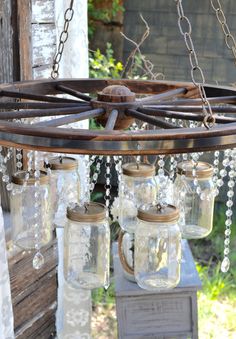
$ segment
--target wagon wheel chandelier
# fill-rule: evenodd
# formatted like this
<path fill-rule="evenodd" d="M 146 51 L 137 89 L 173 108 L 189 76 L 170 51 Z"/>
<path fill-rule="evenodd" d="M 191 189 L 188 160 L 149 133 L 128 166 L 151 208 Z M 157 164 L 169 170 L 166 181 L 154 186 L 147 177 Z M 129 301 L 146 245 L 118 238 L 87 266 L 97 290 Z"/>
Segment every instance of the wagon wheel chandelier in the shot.
<path fill-rule="evenodd" d="M 0 135 L 1 145 L 11 148 L 50 152 L 107 156 L 109 168 L 110 156 L 141 155 L 159 155 L 162 162 L 164 155 L 170 155 L 173 164 L 180 153 L 184 154 L 182 159 L 190 159 L 197 162 L 201 152 L 214 151 L 214 157 L 215 177 L 220 187 L 225 174 L 219 170 L 219 150 L 225 150 L 224 155 L 227 160 L 226 169 L 231 172 L 228 201 L 232 202 L 232 194 L 235 182 L 235 167 L 236 155 L 233 149 L 236 145 L 236 89 L 231 87 L 214 86 L 206 84 L 204 76 L 197 57 L 191 35 L 192 29 L 189 19 L 185 15 L 181 0 L 175 0 L 177 6 L 179 30 L 183 36 L 190 60 L 192 82 L 126 80 L 68 79 L 61 79 L 19 82 L 0 86 Z M 68 36 L 68 27 L 73 15 L 73 0 L 66 12 L 64 30 L 60 39 L 59 51 L 54 62 L 53 75 L 58 76 L 59 64 L 64 46 Z M 230 230 L 232 214 L 228 213 L 226 222 L 225 245 L 223 271 L 227 271 L 229 266 L 229 254 Z M 90 130 L 66 127 L 66 125 L 88 119 L 95 119 L 100 128 Z M 232 204 L 227 204 L 227 211 L 232 212 Z M 110 193 L 106 194 L 108 201 Z M 69 95 L 65 99 L 64 94 Z M 110 180 L 107 184 L 110 188 Z"/>

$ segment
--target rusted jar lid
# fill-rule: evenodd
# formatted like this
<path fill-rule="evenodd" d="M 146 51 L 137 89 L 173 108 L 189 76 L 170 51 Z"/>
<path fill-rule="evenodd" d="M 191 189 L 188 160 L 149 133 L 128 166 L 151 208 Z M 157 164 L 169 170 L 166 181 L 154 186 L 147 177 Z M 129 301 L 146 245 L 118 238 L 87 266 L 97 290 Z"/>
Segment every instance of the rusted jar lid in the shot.
<path fill-rule="evenodd" d="M 49 165 L 51 170 L 72 170 L 77 168 L 77 161 L 75 158 L 71 157 L 62 157 L 60 156 L 49 160 Z"/>
<path fill-rule="evenodd" d="M 196 177 L 199 178 L 208 178 L 212 177 L 213 173 L 213 167 L 211 164 L 204 162 L 198 162 L 196 168 Z M 184 175 L 187 177 L 194 177 L 193 174 L 193 172 L 194 166 L 192 161 L 185 161 L 178 164 L 177 167 L 178 174 Z"/>
<path fill-rule="evenodd" d="M 23 171 L 17 171 L 12 177 L 12 182 L 15 184 L 19 185 L 23 185 L 26 180 L 29 187 L 30 185 L 34 185 L 36 181 L 34 174 L 35 171 L 29 171 L 31 172 Z M 47 172 L 41 171 L 40 170 L 40 175 L 39 179 L 40 185 L 45 185 L 49 183 L 49 177 L 47 174 Z M 28 172 L 29 176 L 29 179 L 25 180 L 25 177 Z"/>
<path fill-rule="evenodd" d="M 96 222 L 104 220 L 106 217 L 106 207 L 102 204 L 98 203 L 90 202 L 84 205 L 74 204 L 73 207 L 68 207 L 67 210 L 67 218 L 74 221 L 81 222 Z"/>
<path fill-rule="evenodd" d="M 151 205 L 146 209 L 141 209 L 143 208 L 138 209 L 138 218 L 144 221 L 153 222 L 171 222 L 178 221 L 179 217 L 179 209 L 172 205 L 167 205 L 166 207 L 162 207 L 159 205 Z"/>
<path fill-rule="evenodd" d="M 140 164 L 134 163 L 127 163 L 122 166 L 123 174 L 132 177 L 150 177 L 155 175 L 155 166 L 145 163 L 138 163 Z"/>

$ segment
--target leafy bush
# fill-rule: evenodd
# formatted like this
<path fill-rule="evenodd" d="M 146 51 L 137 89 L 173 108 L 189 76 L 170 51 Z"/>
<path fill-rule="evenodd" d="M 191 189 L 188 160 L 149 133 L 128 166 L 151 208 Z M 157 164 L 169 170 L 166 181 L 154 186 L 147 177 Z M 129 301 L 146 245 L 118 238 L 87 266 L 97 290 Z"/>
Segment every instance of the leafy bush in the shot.
<path fill-rule="evenodd" d="M 123 70 L 123 66 L 121 62 L 117 62 L 113 56 L 113 50 L 111 44 L 112 43 L 107 43 L 107 47 L 104 55 L 101 52 L 99 48 L 95 51 L 90 51 L 89 54 L 89 74 L 91 78 L 111 78 L 115 79 L 121 77 L 121 71 Z"/>

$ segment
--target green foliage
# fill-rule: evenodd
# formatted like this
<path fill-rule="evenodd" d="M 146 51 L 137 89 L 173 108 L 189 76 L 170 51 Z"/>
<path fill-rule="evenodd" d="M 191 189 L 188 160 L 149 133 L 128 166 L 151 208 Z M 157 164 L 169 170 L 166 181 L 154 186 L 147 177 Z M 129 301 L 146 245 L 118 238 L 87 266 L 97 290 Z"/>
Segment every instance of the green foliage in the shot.
<path fill-rule="evenodd" d="M 218 299 L 219 296 L 224 296 L 226 295 L 232 290 L 236 287 L 234 277 L 233 275 L 229 273 L 227 274 L 223 274 L 220 270 L 220 261 L 212 270 L 210 266 L 203 266 L 197 263 L 196 266 L 198 272 L 203 284 L 203 292 L 207 295 L 209 299 L 213 300 Z"/>
<path fill-rule="evenodd" d="M 100 48 L 95 51 L 90 51 L 89 54 L 89 68 L 90 72 L 89 76 L 92 78 L 114 78 L 112 79 L 120 78 L 121 74 L 122 69 L 123 71 L 123 66 L 121 62 L 117 62 L 113 56 L 113 51 L 112 47 L 110 43 L 107 43 L 107 46 L 105 54 L 101 54 Z"/>
<path fill-rule="evenodd" d="M 111 6 L 108 8 L 97 8 L 99 4 L 103 0 L 88 0 L 88 34 L 90 39 L 91 39 L 94 33 L 95 29 L 95 22 L 98 21 L 105 23 L 107 23 L 112 22 L 118 13 L 124 11 L 124 7 L 120 5 L 120 1 L 118 0 L 112 0 Z"/>
<path fill-rule="evenodd" d="M 92 299 L 93 305 L 101 304 L 112 305 L 110 304 L 115 304 L 115 290 L 114 283 L 111 283 L 108 289 L 106 290 L 103 288 L 94 289 L 92 292 Z"/>
<path fill-rule="evenodd" d="M 135 80 L 139 79 L 146 80 L 148 79 L 147 73 L 145 69 L 144 60 L 144 56 L 139 53 L 137 53 L 133 58 L 131 64 L 127 68 L 125 74 L 126 74 L 126 78 L 131 79 L 135 79 Z"/>

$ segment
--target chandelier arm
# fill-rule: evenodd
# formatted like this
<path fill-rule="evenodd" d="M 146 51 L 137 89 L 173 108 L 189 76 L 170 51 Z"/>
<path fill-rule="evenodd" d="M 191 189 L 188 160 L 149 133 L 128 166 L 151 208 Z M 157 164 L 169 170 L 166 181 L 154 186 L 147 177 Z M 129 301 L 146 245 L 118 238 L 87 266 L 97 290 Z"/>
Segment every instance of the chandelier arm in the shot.
<path fill-rule="evenodd" d="M 152 116 L 146 115 L 136 110 L 130 109 L 129 108 L 126 112 L 126 116 L 127 115 L 140 120 L 161 128 L 168 129 L 176 129 L 181 128 L 173 124 L 169 123 L 165 121 Z"/>
<path fill-rule="evenodd" d="M 157 104 L 159 105 L 146 105 L 142 108 L 146 109 L 150 109 L 167 110 L 181 112 L 192 112 L 190 113 L 197 112 L 202 112 L 202 108 L 200 106 L 196 106 L 172 105 L 164 105 L 166 104 L 161 105 Z M 225 105 L 226 106 L 218 105 L 211 106 L 214 113 L 236 113 L 236 108 L 235 106 Z"/>
<path fill-rule="evenodd" d="M 91 97 L 80 92 L 63 85 L 60 84 L 56 86 L 56 89 L 70 95 L 88 102 L 92 100 L 92 98 Z"/>
<path fill-rule="evenodd" d="M 43 117 L 55 116 L 62 115 L 73 114 L 77 113 L 84 112 L 91 110 L 91 106 L 81 106 L 83 107 L 56 108 L 50 109 L 44 110 L 46 109 L 40 110 L 31 110 L 21 111 L 23 110 L 11 112 L 8 111 L 4 112 L 0 112 L 0 119 L 17 119 Z"/>
<path fill-rule="evenodd" d="M 111 111 L 108 118 L 107 122 L 105 126 L 105 130 L 112 130 L 114 129 L 118 116 L 118 112 L 119 114 L 118 110 L 115 109 Z"/>
<path fill-rule="evenodd" d="M 165 110 L 155 109 L 154 108 L 150 109 L 145 108 L 141 108 L 137 110 L 141 112 L 142 113 L 147 114 L 153 116 L 165 117 L 170 118 L 193 121 L 196 121 L 203 122 L 204 118 L 204 116 L 202 115 L 196 114 L 189 112 L 177 112 Z M 223 117 L 215 115 L 215 122 L 218 123 L 223 123 L 221 124 L 236 122 L 236 116 L 235 118 L 231 117 Z M 214 113 L 217 114 L 217 112 Z"/>
<path fill-rule="evenodd" d="M 5 97 L 10 97 L 20 99 L 29 99 L 37 101 L 49 102 L 64 103 L 78 103 L 78 101 L 70 99 L 56 97 L 40 95 L 22 92 L 16 92 L 3 90 L 1 91 L 0 92 L 0 96 Z"/>
<path fill-rule="evenodd" d="M 0 109 L 46 109 L 64 108 L 71 107 L 76 107 L 80 106 L 84 107 L 88 107 L 88 103 L 87 102 L 69 103 L 52 103 L 32 102 L 14 102 L 9 101 L 5 102 L 0 102 Z"/>
<path fill-rule="evenodd" d="M 80 121 L 99 117 L 105 113 L 105 110 L 101 108 L 97 108 L 99 109 L 95 109 L 88 111 L 87 111 L 80 113 L 67 116 L 61 118 L 44 121 L 38 123 L 32 124 L 35 126 L 42 126 L 55 127 L 62 126 L 68 124 L 74 123 Z"/>

